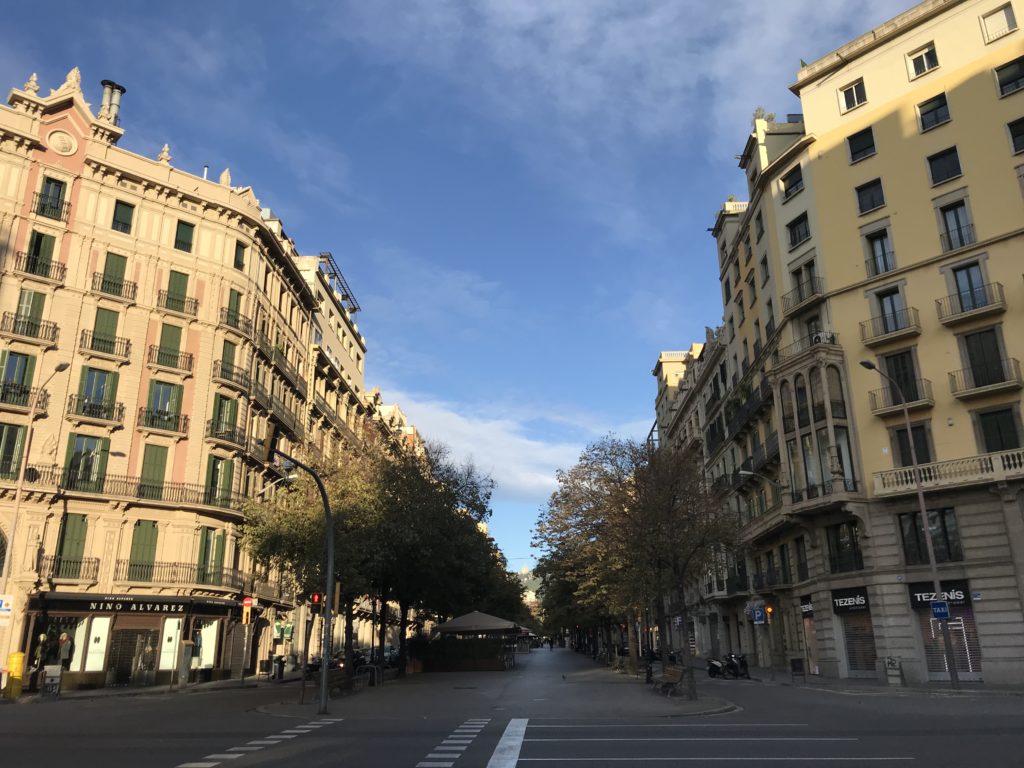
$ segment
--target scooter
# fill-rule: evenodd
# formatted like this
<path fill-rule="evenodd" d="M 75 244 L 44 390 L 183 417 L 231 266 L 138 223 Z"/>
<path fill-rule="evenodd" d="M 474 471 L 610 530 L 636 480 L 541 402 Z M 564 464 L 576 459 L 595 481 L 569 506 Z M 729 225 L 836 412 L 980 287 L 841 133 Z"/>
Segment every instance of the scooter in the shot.
<path fill-rule="evenodd" d="M 725 666 L 724 671 L 727 675 L 738 679 L 741 677 L 750 679 L 748 664 L 744 655 L 729 652 L 725 657 Z"/>
<path fill-rule="evenodd" d="M 724 678 L 726 670 L 725 665 L 722 661 L 709 657 L 707 660 L 707 672 L 709 677 L 714 678 Z"/>

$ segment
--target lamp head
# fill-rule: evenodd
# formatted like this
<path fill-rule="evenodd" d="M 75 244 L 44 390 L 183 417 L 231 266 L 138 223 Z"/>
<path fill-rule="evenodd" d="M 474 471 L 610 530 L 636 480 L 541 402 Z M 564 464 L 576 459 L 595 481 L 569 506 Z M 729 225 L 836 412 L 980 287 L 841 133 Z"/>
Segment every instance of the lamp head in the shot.
<path fill-rule="evenodd" d="M 870 370 L 876 370 L 877 368 L 874 362 L 863 360 L 858 363 L 864 368 Z"/>
<path fill-rule="evenodd" d="M 55 367 L 55 372 L 64 372 L 70 368 L 70 363 L 64 362 L 58 363 Z"/>
<path fill-rule="evenodd" d="M 742 477 L 750 477 L 754 476 L 754 472 L 747 470 L 738 470 L 737 474 Z"/>

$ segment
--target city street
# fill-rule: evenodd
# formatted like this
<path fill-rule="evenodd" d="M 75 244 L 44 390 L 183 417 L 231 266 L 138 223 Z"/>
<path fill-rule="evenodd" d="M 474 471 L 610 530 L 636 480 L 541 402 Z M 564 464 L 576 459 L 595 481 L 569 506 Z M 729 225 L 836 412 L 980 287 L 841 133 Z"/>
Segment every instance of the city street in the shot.
<path fill-rule="evenodd" d="M 856 690 L 824 689 L 746 681 L 700 681 L 701 700 L 696 703 L 658 695 L 636 678 L 612 672 L 571 651 L 558 649 L 521 656 L 515 672 L 419 675 L 331 702 L 328 716 L 316 716 L 314 704 L 296 705 L 297 684 L 179 694 L 95 697 L 4 705 L 0 710 L 0 763 L 7 768 L 92 767 L 201 768 L 293 765 L 383 768 L 511 768 L 535 765 L 560 766 L 746 765 L 750 763 L 825 765 L 921 764 L 930 766 L 1016 766 L 1022 764 L 1024 697 L 979 693 L 953 697 L 941 689 L 926 693 L 867 688 Z"/>

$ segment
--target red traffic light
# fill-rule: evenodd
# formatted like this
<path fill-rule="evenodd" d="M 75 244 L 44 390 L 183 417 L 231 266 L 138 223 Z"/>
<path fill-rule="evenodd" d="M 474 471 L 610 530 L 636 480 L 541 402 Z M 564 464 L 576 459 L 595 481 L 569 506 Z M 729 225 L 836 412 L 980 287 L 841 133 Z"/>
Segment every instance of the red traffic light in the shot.
<path fill-rule="evenodd" d="M 315 592 L 311 594 L 310 600 L 314 604 L 318 604 L 322 602 L 322 596 L 320 592 Z"/>
<path fill-rule="evenodd" d="M 309 600 L 311 613 L 315 615 L 320 614 L 322 610 L 323 594 L 318 592 L 310 593 Z"/>

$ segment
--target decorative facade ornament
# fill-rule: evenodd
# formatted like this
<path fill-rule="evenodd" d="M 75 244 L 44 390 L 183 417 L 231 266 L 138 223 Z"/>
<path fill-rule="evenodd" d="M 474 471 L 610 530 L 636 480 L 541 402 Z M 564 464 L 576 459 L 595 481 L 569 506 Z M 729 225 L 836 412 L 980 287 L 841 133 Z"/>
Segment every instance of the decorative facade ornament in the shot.
<path fill-rule="evenodd" d="M 37 73 L 32 73 L 28 81 L 23 85 L 23 90 L 34 95 L 38 93 L 39 89 Z"/>
<path fill-rule="evenodd" d="M 73 136 L 65 131 L 61 130 L 53 130 L 47 138 L 48 144 L 51 149 L 61 155 L 68 156 L 73 155 L 77 150 L 77 143 Z"/>
<path fill-rule="evenodd" d="M 57 90 L 51 90 L 51 96 L 57 93 L 61 93 L 67 91 L 81 93 L 81 74 L 78 67 L 74 67 L 67 75 L 64 83 Z"/>
<path fill-rule="evenodd" d="M 156 159 L 160 162 L 166 165 L 169 165 L 172 158 L 169 151 L 169 146 L 166 142 L 162 148 Z"/>
<path fill-rule="evenodd" d="M 231 177 L 229 169 L 226 167 L 219 177 L 219 182 L 221 185 L 231 187 Z"/>
<path fill-rule="evenodd" d="M 109 109 L 109 105 L 103 104 L 96 118 L 98 121 L 110 123 L 111 121 L 110 113 Z"/>

